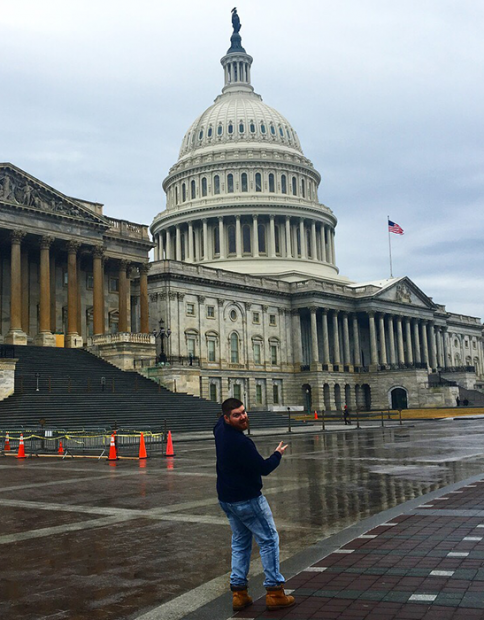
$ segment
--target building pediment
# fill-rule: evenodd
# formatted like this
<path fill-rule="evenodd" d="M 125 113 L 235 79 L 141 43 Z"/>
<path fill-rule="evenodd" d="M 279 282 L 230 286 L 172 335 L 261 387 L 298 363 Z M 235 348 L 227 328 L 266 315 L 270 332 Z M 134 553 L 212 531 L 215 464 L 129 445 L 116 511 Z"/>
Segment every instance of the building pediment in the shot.
<path fill-rule="evenodd" d="M 432 299 L 427 296 L 407 277 L 403 277 L 387 285 L 374 295 L 374 298 L 383 301 L 388 301 L 415 307 L 416 308 L 423 308 L 435 311 L 436 307 Z"/>
<path fill-rule="evenodd" d="M 45 215 L 71 219 L 107 229 L 109 225 L 108 221 L 102 216 L 98 215 L 87 207 L 47 185 L 11 164 L 0 164 L 0 205 L 8 207 L 31 211 Z"/>

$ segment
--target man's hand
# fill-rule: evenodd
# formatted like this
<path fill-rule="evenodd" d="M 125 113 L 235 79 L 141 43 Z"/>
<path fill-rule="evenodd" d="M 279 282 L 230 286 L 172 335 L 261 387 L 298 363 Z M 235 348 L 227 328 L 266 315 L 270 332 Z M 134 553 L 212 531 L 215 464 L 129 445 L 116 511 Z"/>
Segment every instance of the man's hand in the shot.
<path fill-rule="evenodd" d="M 287 448 L 289 444 L 283 445 L 283 441 L 282 443 L 281 441 L 275 450 L 275 452 L 279 452 L 281 455 L 282 456 Z"/>

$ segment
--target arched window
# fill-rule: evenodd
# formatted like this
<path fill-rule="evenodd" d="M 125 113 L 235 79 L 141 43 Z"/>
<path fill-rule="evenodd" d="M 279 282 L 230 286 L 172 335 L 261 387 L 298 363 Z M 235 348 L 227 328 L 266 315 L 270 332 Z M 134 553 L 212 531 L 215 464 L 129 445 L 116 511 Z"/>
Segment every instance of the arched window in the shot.
<path fill-rule="evenodd" d="M 242 192 L 247 192 L 248 190 L 248 180 L 247 173 L 243 172 L 241 176 L 241 188 Z"/>
<path fill-rule="evenodd" d="M 304 199 L 305 197 L 306 192 L 305 189 L 305 181 L 303 178 L 301 181 L 301 194 Z"/>
<path fill-rule="evenodd" d="M 233 174 L 229 173 L 227 177 L 227 189 L 228 193 L 233 193 L 234 191 L 234 179 Z"/>
<path fill-rule="evenodd" d="M 233 225 L 229 225 L 228 228 L 228 250 L 229 254 L 235 254 L 236 252 L 236 233 L 235 226 Z"/>
<path fill-rule="evenodd" d="M 292 177 L 292 194 L 295 196 L 297 196 L 297 181 L 296 177 Z"/>
<path fill-rule="evenodd" d="M 185 202 L 186 200 L 186 185 L 184 182 L 182 185 L 182 202 Z"/>
<path fill-rule="evenodd" d="M 258 228 L 258 237 L 259 253 L 263 254 L 266 253 L 266 232 L 265 225 L 259 223 Z"/>
<path fill-rule="evenodd" d="M 223 132 L 223 127 L 220 123 L 219 126 L 217 128 L 217 134 L 218 136 L 222 136 Z"/>
<path fill-rule="evenodd" d="M 255 133 L 256 129 L 254 122 L 251 122 L 249 128 L 251 133 Z"/>
<path fill-rule="evenodd" d="M 261 132 L 262 134 L 266 134 L 266 127 L 264 123 L 262 123 L 261 126 Z"/>
<path fill-rule="evenodd" d="M 199 140 L 202 140 L 203 138 L 203 130 L 204 129 L 200 130 L 199 135 Z"/>
<path fill-rule="evenodd" d="M 298 256 L 301 256 L 301 240 L 300 229 L 301 228 L 297 227 L 296 232 L 296 238 L 297 252 Z"/>
<path fill-rule="evenodd" d="M 178 205 L 179 201 L 179 195 L 178 188 L 176 185 L 175 190 L 175 204 Z"/>
<path fill-rule="evenodd" d="M 213 133 L 213 132 L 211 125 L 208 129 L 207 134 L 208 137 L 211 138 Z"/>
<path fill-rule="evenodd" d="M 207 179 L 208 178 L 204 177 L 202 179 L 202 196 L 205 197 L 207 196 Z"/>
<path fill-rule="evenodd" d="M 311 235 L 309 229 L 307 229 L 306 232 L 306 243 L 307 253 L 308 257 L 312 257 Z"/>
<path fill-rule="evenodd" d="M 230 341 L 230 355 L 231 363 L 236 364 L 240 363 L 239 362 L 239 340 L 238 336 L 235 332 L 231 334 Z"/>
<path fill-rule="evenodd" d="M 244 124 L 245 123 L 241 122 L 239 124 L 239 133 L 241 133 L 241 134 L 245 132 L 245 129 Z"/>
<path fill-rule="evenodd" d="M 249 225 L 245 224 L 242 229 L 243 245 L 243 253 L 247 254 L 251 254 L 251 230 Z"/>
<path fill-rule="evenodd" d="M 220 244 L 219 229 L 218 225 L 213 228 L 213 249 L 214 255 L 219 255 L 220 253 Z"/>
<path fill-rule="evenodd" d="M 220 194 L 220 179 L 219 175 L 215 175 L 214 178 L 214 194 Z"/>
<path fill-rule="evenodd" d="M 281 190 L 283 194 L 287 194 L 287 182 L 286 175 L 284 174 L 282 175 L 281 176 Z"/>
<path fill-rule="evenodd" d="M 180 236 L 181 254 L 181 259 L 182 261 L 185 260 L 186 256 L 186 237 L 185 233 L 182 232 Z"/>
<path fill-rule="evenodd" d="M 284 137 L 284 131 L 282 127 L 280 126 L 279 128 L 279 132 L 281 137 Z"/>
<path fill-rule="evenodd" d="M 275 193 L 275 180 L 274 175 L 275 174 L 271 173 L 269 175 L 269 191 L 273 193 L 274 191 Z"/>
<path fill-rule="evenodd" d="M 261 175 L 260 173 L 256 173 L 255 176 L 255 184 L 256 192 L 261 192 L 262 190 L 262 182 Z"/>
<path fill-rule="evenodd" d="M 271 123 L 270 127 L 270 131 L 272 135 L 276 135 L 276 131 L 274 126 Z"/>
<path fill-rule="evenodd" d="M 274 232 L 275 234 L 275 252 L 278 256 L 279 255 L 281 254 L 280 249 L 280 237 L 279 226 L 275 226 Z"/>
<path fill-rule="evenodd" d="M 233 130 L 234 128 L 232 123 L 229 123 L 228 128 L 228 133 L 229 135 L 233 134 Z"/>
<path fill-rule="evenodd" d="M 191 199 L 195 199 L 196 195 L 196 185 L 195 180 L 192 180 L 191 183 Z"/>

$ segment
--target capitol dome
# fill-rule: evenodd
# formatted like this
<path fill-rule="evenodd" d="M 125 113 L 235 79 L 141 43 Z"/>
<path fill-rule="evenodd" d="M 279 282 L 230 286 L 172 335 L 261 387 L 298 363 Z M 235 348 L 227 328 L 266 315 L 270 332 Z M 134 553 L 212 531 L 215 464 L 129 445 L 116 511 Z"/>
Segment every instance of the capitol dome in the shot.
<path fill-rule="evenodd" d="M 318 189 L 321 179 L 310 160 L 305 157 L 296 132 L 284 116 L 262 101 L 262 97 L 254 92 L 251 82 L 252 57 L 242 47 L 240 33 L 233 31 L 230 50 L 221 58 L 224 75 L 222 94 L 192 124 L 183 138 L 177 162 L 173 165 L 163 183 L 166 194 L 166 209 L 155 217 L 150 229 L 156 243 L 155 260 L 175 260 L 255 275 L 261 275 L 293 281 L 315 278 L 341 280 L 336 267 L 334 237 L 336 218 L 330 209 L 318 201 Z"/>

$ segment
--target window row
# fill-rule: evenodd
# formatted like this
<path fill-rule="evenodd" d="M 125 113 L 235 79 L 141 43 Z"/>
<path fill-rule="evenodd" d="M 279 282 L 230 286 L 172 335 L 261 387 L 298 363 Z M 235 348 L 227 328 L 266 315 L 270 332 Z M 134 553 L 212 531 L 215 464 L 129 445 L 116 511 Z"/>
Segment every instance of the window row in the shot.
<path fill-rule="evenodd" d="M 222 187 L 222 176 L 217 174 L 212 177 L 202 176 L 199 190 L 195 179 L 174 186 L 174 201 L 176 205 L 195 199 L 199 196 L 204 197 L 211 195 L 219 195 L 223 192 L 229 194 L 234 193 L 239 190 L 233 173 L 228 173 L 225 178 L 225 186 Z M 251 189 L 257 193 L 265 191 L 276 194 L 276 182 L 279 193 L 313 199 L 315 194 L 312 180 L 308 182 L 303 178 L 298 181 L 298 177 L 281 174 L 279 178 L 273 172 L 267 175 L 257 172 L 251 181 Z M 240 174 L 240 192 L 249 192 L 249 174 L 244 172 Z"/>
<path fill-rule="evenodd" d="M 289 143 L 294 142 L 297 146 L 297 140 L 295 135 L 291 129 L 286 125 L 276 124 L 262 120 L 258 122 L 251 120 L 247 123 L 243 118 L 237 121 L 229 120 L 225 123 L 220 122 L 215 124 L 209 124 L 206 128 L 203 126 L 188 133 L 185 140 L 185 147 L 203 142 L 204 138 L 221 138 L 225 135 L 231 137 L 237 135 L 240 137 L 247 135 L 254 137 L 259 136 L 264 137 L 279 138 L 283 140 L 287 140 Z"/>
<path fill-rule="evenodd" d="M 241 364 L 241 344 L 239 335 L 234 331 L 229 338 L 229 359 L 231 364 Z M 252 346 L 252 362 L 257 365 L 262 365 L 266 361 L 263 356 L 263 341 L 260 339 L 253 339 Z M 207 349 L 207 362 L 218 362 L 217 352 L 218 348 L 218 340 L 215 336 L 211 336 L 206 339 Z M 270 339 L 268 352 L 269 356 L 268 362 L 272 365 L 279 365 L 279 349 L 280 347 L 278 339 Z M 187 335 L 186 340 L 187 356 L 192 357 L 196 357 L 197 339 L 197 335 Z"/>
<path fill-rule="evenodd" d="M 186 302 L 186 315 L 192 317 L 196 317 L 196 304 L 193 302 Z M 215 318 L 215 305 L 206 305 L 206 318 Z M 252 311 L 252 323 L 260 325 L 261 323 L 261 311 Z M 273 327 L 277 327 L 277 315 L 270 312 L 269 317 L 269 326 Z M 232 309 L 229 314 L 229 318 L 233 321 L 236 321 L 239 317 L 238 312 L 234 309 Z"/>

